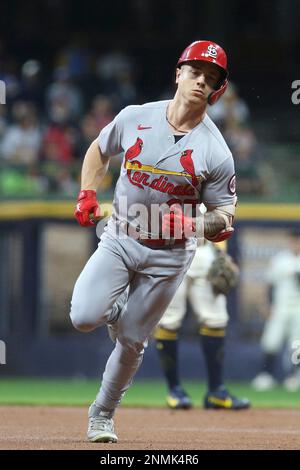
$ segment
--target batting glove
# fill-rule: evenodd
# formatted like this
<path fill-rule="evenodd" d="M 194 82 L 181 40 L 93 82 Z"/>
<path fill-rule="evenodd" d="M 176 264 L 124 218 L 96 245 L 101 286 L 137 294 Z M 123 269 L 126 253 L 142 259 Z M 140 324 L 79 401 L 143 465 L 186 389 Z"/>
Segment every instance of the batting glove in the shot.
<path fill-rule="evenodd" d="M 195 229 L 193 220 L 190 216 L 185 216 L 181 208 L 176 205 L 170 208 L 170 212 L 163 215 L 162 222 L 162 233 L 164 237 L 168 238 L 172 238 L 181 239 L 182 237 L 187 238 L 195 235 Z"/>
<path fill-rule="evenodd" d="M 78 195 L 76 208 L 74 214 L 78 222 L 82 226 L 95 226 L 95 222 L 100 218 L 100 208 L 97 200 L 96 191 L 92 190 L 81 190 Z"/>

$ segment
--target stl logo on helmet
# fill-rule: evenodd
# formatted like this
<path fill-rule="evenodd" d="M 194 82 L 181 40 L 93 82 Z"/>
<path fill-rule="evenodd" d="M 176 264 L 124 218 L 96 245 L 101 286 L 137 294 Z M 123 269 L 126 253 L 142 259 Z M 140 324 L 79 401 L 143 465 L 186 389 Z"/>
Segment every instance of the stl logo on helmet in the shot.
<path fill-rule="evenodd" d="M 211 44 L 210 44 L 207 49 L 207 52 L 201 54 L 202 56 L 216 58 L 217 56 L 217 50 L 215 46 Z"/>

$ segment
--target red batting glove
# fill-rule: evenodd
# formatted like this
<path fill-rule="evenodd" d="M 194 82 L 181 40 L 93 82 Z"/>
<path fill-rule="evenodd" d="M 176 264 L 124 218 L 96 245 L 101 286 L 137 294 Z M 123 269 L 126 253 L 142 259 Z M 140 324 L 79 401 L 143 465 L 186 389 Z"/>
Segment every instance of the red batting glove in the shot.
<path fill-rule="evenodd" d="M 213 237 L 209 237 L 205 236 L 206 239 L 212 242 L 216 243 L 221 242 L 229 238 L 233 234 L 234 230 L 234 228 L 232 227 L 228 227 L 227 229 L 223 229 L 223 230 Z"/>
<path fill-rule="evenodd" d="M 194 235 L 195 230 L 192 218 L 184 215 L 182 209 L 176 205 L 170 208 L 170 213 L 163 214 L 162 223 L 162 232 L 163 236 L 177 239 L 186 238 Z"/>
<path fill-rule="evenodd" d="M 96 191 L 92 190 L 81 190 L 78 195 L 76 208 L 74 214 L 78 222 L 82 226 L 95 226 L 95 220 L 100 217 L 100 208 L 97 200 Z"/>

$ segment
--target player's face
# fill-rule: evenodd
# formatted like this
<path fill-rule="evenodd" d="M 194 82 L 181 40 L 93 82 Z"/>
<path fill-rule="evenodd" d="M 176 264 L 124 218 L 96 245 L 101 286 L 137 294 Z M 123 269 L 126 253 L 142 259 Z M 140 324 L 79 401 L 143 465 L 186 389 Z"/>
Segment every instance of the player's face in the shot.
<path fill-rule="evenodd" d="M 209 95 L 216 87 L 220 79 L 221 75 L 216 65 L 206 62 L 201 61 L 197 62 L 194 61 L 190 63 L 182 65 L 181 69 L 177 69 L 176 78 L 176 82 L 178 86 L 178 92 L 185 98 L 192 102 L 206 102 Z"/>

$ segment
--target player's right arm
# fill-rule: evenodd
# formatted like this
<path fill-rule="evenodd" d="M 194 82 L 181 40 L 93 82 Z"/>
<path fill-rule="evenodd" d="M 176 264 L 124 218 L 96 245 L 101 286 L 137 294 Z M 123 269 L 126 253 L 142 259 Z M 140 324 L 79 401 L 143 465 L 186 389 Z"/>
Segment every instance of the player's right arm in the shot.
<path fill-rule="evenodd" d="M 107 171 L 109 163 L 109 158 L 104 156 L 101 151 L 97 140 L 94 140 L 88 149 L 84 158 L 81 176 L 81 189 L 78 196 L 75 212 L 75 216 L 80 225 L 85 226 L 91 226 L 95 225 L 95 220 L 99 219 L 100 215 L 100 208 L 97 200 L 97 196 L 96 192 Z"/>
<path fill-rule="evenodd" d="M 109 157 L 104 156 L 101 151 L 97 139 L 92 142 L 92 143 L 88 149 L 85 156 L 82 168 L 81 179 L 81 190 L 92 190 L 97 191 L 108 169 L 109 163 Z"/>
<path fill-rule="evenodd" d="M 121 111 L 110 124 L 107 125 L 100 133 L 97 139 L 92 142 L 86 153 L 82 167 L 81 180 L 81 189 L 78 196 L 77 205 L 75 211 L 75 216 L 81 226 L 91 226 L 95 225 L 95 221 L 100 218 L 100 208 L 97 200 L 97 196 L 96 192 L 108 169 L 110 157 L 116 155 L 122 151 L 121 137 L 123 126 L 123 117 L 124 111 Z"/>
<path fill-rule="evenodd" d="M 89 227 L 95 225 L 95 220 L 99 219 L 100 215 L 100 208 L 97 199 L 97 190 L 107 171 L 109 162 L 109 159 L 103 155 L 98 144 L 97 140 L 94 140 L 88 149 L 85 155 L 82 167 L 81 176 L 81 189 L 78 195 L 76 208 L 75 211 L 75 216 L 79 224 L 85 227 Z"/>

